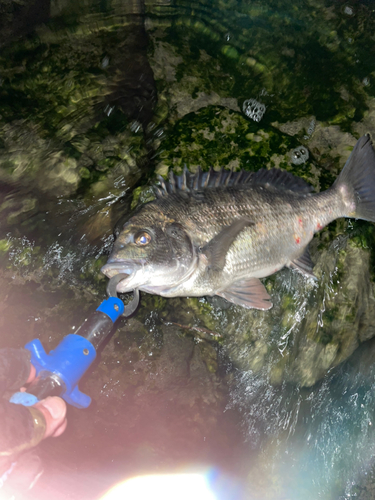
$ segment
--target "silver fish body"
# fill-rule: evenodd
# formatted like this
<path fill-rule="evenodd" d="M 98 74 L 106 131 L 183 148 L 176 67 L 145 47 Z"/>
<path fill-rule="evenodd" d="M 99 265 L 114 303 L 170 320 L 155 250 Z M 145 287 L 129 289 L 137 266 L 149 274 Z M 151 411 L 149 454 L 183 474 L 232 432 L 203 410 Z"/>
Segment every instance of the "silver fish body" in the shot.
<path fill-rule="evenodd" d="M 102 270 L 109 278 L 123 271 L 131 276 L 117 285 L 117 291 L 124 292 L 135 288 L 167 297 L 218 295 L 247 308 L 269 309 L 272 305 L 270 298 L 259 279 L 271 275 L 285 266 L 294 267 L 306 274 L 312 275 L 312 267 L 307 248 L 314 234 L 336 218 L 343 217 L 355 217 L 375 221 L 375 154 L 368 136 L 364 136 L 359 140 L 341 174 L 330 189 L 321 193 L 311 193 L 311 188 L 304 181 L 278 169 L 234 173 L 223 171 L 192 175 L 185 171 L 182 177 L 171 175 L 169 183 L 161 182 L 157 199 L 145 205 L 129 219 L 116 240 L 110 258 Z"/>

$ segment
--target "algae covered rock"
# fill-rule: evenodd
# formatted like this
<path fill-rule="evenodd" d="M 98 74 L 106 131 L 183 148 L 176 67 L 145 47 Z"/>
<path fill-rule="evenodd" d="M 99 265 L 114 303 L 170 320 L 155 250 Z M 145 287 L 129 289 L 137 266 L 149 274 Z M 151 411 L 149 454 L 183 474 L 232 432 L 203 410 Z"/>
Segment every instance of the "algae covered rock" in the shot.
<path fill-rule="evenodd" d="M 193 173 L 199 165 L 205 171 L 211 166 L 216 169 L 225 168 L 252 170 L 277 167 L 291 171 L 317 186 L 319 185 L 317 172 L 311 157 L 297 167 L 292 162 L 292 153 L 300 144 L 296 139 L 280 132 L 272 126 L 264 127 L 247 118 L 240 113 L 220 106 L 209 106 L 186 115 L 170 128 L 156 155 L 158 161 L 156 172 L 164 174 L 172 167 L 177 173 L 186 165 Z"/>
<path fill-rule="evenodd" d="M 74 158 L 69 158 L 56 143 L 53 147 L 50 139 L 43 138 L 41 129 L 23 120 L 2 126 L 2 134 L 3 144 L 0 148 L 0 181 L 15 185 L 27 187 L 34 186 L 34 188 L 42 192 L 52 192 L 57 196 L 70 194 L 77 189 L 80 179 L 77 162 Z"/>
<path fill-rule="evenodd" d="M 0 55 L 1 82 L 0 87 L 0 181 L 16 187 L 27 188 L 50 198 L 76 196 L 86 197 L 91 201 L 108 196 L 109 191 L 114 196 L 120 196 L 139 179 L 140 169 L 147 160 L 148 148 L 144 140 L 141 120 L 147 106 L 147 117 L 152 113 L 155 97 L 152 73 L 146 58 L 147 39 L 142 23 L 120 26 L 111 33 L 111 21 L 102 26 L 93 24 L 88 9 L 82 13 L 81 25 L 72 27 L 69 35 L 62 30 L 44 27 L 35 35 L 6 47 Z M 144 93 L 146 89 L 132 86 L 148 68 L 148 73 L 143 85 L 149 85 L 150 103 L 141 102 L 139 116 L 134 109 L 138 94 Z M 127 60 L 132 53 L 133 68 L 124 75 L 120 68 L 129 68 Z M 132 104 L 133 113 L 129 111 Z"/>

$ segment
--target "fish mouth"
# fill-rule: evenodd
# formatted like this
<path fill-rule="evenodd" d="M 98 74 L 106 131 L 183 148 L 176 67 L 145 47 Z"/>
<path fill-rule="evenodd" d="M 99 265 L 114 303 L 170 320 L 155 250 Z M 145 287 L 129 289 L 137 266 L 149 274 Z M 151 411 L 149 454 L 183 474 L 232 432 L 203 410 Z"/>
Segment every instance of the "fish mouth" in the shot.
<path fill-rule="evenodd" d="M 107 276 L 108 278 L 112 278 L 120 273 L 131 275 L 135 272 L 134 266 L 130 267 L 126 263 L 120 262 L 108 262 L 101 268 L 101 272 Z"/>
<path fill-rule="evenodd" d="M 117 285 L 122 281 L 129 277 L 129 275 L 124 273 L 120 273 L 110 278 L 107 287 L 107 293 L 109 297 L 117 297 Z M 137 309 L 140 301 L 140 296 L 138 288 L 134 288 L 133 293 L 133 298 L 130 302 L 125 305 L 124 309 L 123 316 L 128 317 L 132 315 Z"/>
<path fill-rule="evenodd" d="M 125 273 L 119 273 L 119 274 L 112 276 L 109 281 L 107 285 L 107 293 L 109 297 L 117 297 L 117 287 L 120 282 L 129 278 L 129 275 Z"/>
<path fill-rule="evenodd" d="M 106 275 L 110 279 L 107 288 L 107 292 L 109 296 L 116 296 L 117 293 L 125 293 L 133 290 L 137 287 L 131 285 L 136 273 L 136 270 L 133 265 L 131 267 L 122 262 L 109 262 L 101 268 L 101 272 Z"/>

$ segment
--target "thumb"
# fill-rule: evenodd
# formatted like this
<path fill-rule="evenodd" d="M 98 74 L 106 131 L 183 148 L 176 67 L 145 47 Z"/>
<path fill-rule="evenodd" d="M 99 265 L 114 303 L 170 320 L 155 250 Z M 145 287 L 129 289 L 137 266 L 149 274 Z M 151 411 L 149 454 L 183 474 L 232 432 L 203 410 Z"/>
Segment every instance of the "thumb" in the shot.
<path fill-rule="evenodd" d="M 53 397 L 49 397 L 35 404 L 34 406 L 43 413 L 46 421 L 46 431 L 44 437 L 56 437 L 62 434 L 66 428 L 67 424 L 66 415 L 66 403 L 60 398 L 55 396 Z"/>

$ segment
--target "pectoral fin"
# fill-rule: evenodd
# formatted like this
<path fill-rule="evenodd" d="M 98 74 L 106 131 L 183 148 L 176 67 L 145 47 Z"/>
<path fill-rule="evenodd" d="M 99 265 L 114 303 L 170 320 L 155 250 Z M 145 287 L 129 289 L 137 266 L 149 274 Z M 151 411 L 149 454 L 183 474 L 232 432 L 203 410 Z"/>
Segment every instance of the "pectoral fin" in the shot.
<path fill-rule="evenodd" d="M 206 256 L 208 263 L 208 267 L 210 271 L 218 272 L 224 270 L 226 255 L 231 245 L 240 232 L 247 227 L 254 225 L 254 223 L 246 219 L 241 218 L 236 220 L 228 227 L 223 228 L 222 231 L 213 238 L 201 249 L 201 253 Z"/>
<path fill-rule="evenodd" d="M 316 279 L 316 277 L 313 272 L 313 268 L 314 264 L 311 260 L 310 253 L 308 247 L 306 247 L 305 251 L 302 256 L 297 259 L 294 260 L 288 267 L 296 269 L 300 272 L 305 275 Z"/>
<path fill-rule="evenodd" d="M 267 310 L 271 308 L 273 304 L 269 301 L 270 297 L 265 288 L 258 278 L 250 278 L 250 279 L 238 281 L 234 283 L 228 288 L 216 294 L 217 295 L 224 298 L 230 302 L 240 305 L 246 308 L 253 308 L 263 310 Z"/>

